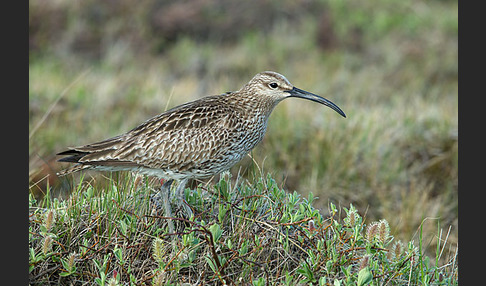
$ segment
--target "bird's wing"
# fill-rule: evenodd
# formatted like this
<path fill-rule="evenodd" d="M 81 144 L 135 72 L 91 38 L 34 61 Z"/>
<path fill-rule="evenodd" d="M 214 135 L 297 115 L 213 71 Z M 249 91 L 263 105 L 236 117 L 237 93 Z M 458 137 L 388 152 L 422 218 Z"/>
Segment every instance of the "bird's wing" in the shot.
<path fill-rule="evenodd" d="M 58 161 L 80 163 L 84 165 L 103 166 L 139 167 L 162 169 L 170 169 L 175 171 L 186 170 L 193 168 L 215 155 L 222 145 L 227 145 L 231 135 L 230 130 L 240 124 L 236 116 L 232 116 L 231 106 L 228 106 L 221 102 L 225 98 L 222 96 L 211 96 L 176 107 L 150 119 L 126 133 L 100 142 L 72 148 L 57 155 L 71 155 Z"/>

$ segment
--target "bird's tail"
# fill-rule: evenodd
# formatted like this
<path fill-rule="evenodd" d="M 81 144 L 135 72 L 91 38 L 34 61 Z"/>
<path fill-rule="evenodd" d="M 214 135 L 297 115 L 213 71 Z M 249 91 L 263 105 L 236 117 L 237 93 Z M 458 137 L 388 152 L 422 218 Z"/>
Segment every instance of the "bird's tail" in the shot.
<path fill-rule="evenodd" d="M 60 171 L 55 174 L 60 177 L 71 174 L 78 171 L 90 168 L 92 166 L 88 165 L 78 164 L 67 169 L 63 170 Z"/>

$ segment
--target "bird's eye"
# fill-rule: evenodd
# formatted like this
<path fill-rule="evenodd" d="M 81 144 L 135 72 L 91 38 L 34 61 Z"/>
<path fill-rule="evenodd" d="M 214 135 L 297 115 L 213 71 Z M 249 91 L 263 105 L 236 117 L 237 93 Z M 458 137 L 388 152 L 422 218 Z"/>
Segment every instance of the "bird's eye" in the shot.
<path fill-rule="evenodd" d="M 278 84 L 274 82 L 270 83 L 269 86 L 273 89 L 274 89 L 278 87 Z"/>

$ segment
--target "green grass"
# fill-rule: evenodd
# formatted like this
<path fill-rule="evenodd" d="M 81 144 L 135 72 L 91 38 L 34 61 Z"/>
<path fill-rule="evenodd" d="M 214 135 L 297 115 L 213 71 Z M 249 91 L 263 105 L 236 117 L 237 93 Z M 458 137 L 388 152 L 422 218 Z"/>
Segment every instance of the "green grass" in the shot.
<path fill-rule="evenodd" d="M 46 196 L 37 202 L 31 195 L 29 205 L 29 269 L 31 285 L 68 284 L 91 284 L 94 280 L 97 285 L 177 285 L 188 284 L 303 285 L 419 285 L 457 285 L 457 248 L 447 249 L 447 237 L 437 232 L 438 248 L 432 262 L 423 252 L 422 228 L 418 230 L 420 235 L 417 240 L 407 242 L 394 239 L 387 220 L 367 221 L 354 206 L 338 207 L 330 202 L 326 216 L 313 206 L 314 198 L 311 192 L 306 199 L 296 192 L 285 192 L 269 175 L 251 183 L 241 178 L 234 184 L 227 172 L 215 186 L 200 185 L 193 191 L 186 189 L 186 199 L 195 211 L 195 217 L 188 219 L 180 217 L 168 218 L 157 212 L 150 200 L 151 189 L 147 184 L 123 175 L 114 181 L 98 196 L 91 185 L 81 182 L 68 199 L 60 200 Z M 168 233 L 167 219 L 173 219 L 176 228 L 175 233 Z"/>

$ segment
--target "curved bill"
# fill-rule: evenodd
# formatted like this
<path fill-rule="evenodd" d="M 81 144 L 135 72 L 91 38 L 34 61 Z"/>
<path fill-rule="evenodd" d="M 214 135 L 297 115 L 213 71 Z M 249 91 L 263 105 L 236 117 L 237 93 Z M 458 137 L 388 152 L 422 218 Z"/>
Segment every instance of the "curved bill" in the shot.
<path fill-rule="evenodd" d="M 332 102 L 324 98 L 312 93 L 293 87 L 293 89 L 288 91 L 284 91 L 290 94 L 289 97 L 296 97 L 310 100 L 327 106 L 334 110 L 341 115 L 341 116 L 346 117 L 345 113 L 335 104 Z"/>

